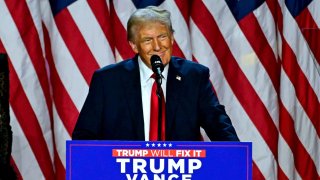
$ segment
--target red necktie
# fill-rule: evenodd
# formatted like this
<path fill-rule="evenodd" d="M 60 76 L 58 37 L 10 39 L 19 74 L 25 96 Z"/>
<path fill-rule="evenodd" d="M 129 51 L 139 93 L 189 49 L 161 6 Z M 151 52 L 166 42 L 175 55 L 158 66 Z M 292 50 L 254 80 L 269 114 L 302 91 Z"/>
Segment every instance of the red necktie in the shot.
<path fill-rule="evenodd" d="M 159 110 L 158 105 L 159 107 L 157 92 L 157 85 L 156 80 L 153 84 L 151 92 L 151 101 L 150 108 L 151 106 L 150 117 L 150 123 L 149 140 L 152 141 L 159 141 L 157 140 L 165 141 L 165 102 L 163 92 L 161 86 L 160 89 L 160 94 L 162 102 L 161 103 L 162 107 L 161 126 L 161 136 L 159 139 L 158 134 L 158 120 Z M 152 78 L 155 78 L 155 74 L 154 75 L 153 73 Z"/>

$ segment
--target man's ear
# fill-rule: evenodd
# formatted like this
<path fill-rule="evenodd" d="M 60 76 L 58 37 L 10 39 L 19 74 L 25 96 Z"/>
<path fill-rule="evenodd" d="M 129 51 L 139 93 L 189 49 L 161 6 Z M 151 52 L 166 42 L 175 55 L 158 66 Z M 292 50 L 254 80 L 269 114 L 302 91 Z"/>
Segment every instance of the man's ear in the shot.
<path fill-rule="evenodd" d="M 129 44 L 134 52 L 137 53 L 138 53 L 138 49 L 135 43 L 131 41 L 129 41 Z"/>

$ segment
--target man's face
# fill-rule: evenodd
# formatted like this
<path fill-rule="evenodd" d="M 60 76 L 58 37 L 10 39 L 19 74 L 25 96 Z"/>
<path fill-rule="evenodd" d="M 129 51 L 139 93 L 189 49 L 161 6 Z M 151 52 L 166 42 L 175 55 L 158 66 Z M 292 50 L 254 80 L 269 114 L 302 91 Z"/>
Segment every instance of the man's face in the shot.
<path fill-rule="evenodd" d="M 169 64 L 172 53 L 173 39 L 173 35 L 169 29 L 164 25 L 158 22 L 151 22 L 153 23 L 148 23 L 143 25 L 139 27 L 137 27 L 136 34 L 133 42 L 129 41 L 129 43 L 135 53 L 139 53 L 140 56 L 143 62 L 150 68 L 151 68 L 151 66 L 150 59 L 152 55 L 157 55 L 161 58 L 164 65 Z"/>

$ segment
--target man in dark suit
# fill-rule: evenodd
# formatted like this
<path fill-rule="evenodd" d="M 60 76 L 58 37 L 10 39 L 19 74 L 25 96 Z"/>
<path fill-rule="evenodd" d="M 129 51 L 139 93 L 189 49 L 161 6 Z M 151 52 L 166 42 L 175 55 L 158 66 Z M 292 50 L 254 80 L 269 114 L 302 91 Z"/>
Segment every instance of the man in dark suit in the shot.
<path fill-rule="evenodd" d="M 173 31 L 170 19 L 170 12 L 155 7 L 149 7 L 137 10 L 130 18 L 127 25 L 129 43 L 133 50 L 137 55 L 133 58 L 119 63 L 107 66 L 95 72 L 90 85 L 89 93 L 80 114 L 72 136 L 73 139 L 94 139 L 117 140 L 150 140 L 149 136 L 150 128 L 150 101 L 151 87 L 154 81 L 151 77 L 152 73 L 150 59 L 152 55 L 158 55 L 162 60 L 165 67 L 163 71 L 162 88 L 164 92 L 166 104 L 165 107 L 165 140 L 172 141 L 197 141 L 201 139 L 200 128 L 202 126 L 209 138 L 213 141 L 239 141 L 239 140 L 229 118 L 226 113 L 223 106 L 219 104 L 218 100 L 214 93 L 209 78 L 209 69 L 202 65 L 186 60 L 172 56 L 173 36 Z"/>

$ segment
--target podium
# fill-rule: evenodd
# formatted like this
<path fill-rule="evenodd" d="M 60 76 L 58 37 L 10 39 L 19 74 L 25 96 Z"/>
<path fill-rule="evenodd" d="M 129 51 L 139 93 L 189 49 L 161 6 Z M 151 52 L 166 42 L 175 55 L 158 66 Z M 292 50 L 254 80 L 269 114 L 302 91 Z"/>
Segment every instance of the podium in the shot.
<path fill-rule="evenodd" d="M 79 140 L 75 141 L 67 141 L 66 161 L 67 165 L 66 172 L 66 180 L 92 179 L 133 180 L 176 180 L 180 179 L 185 180 L 230 179 L 244 180 L 252 179 L 252 144 L 249 142 L 179 142 L 181 141 L 165 142 L 135 141 L 84 141 Z"/>

